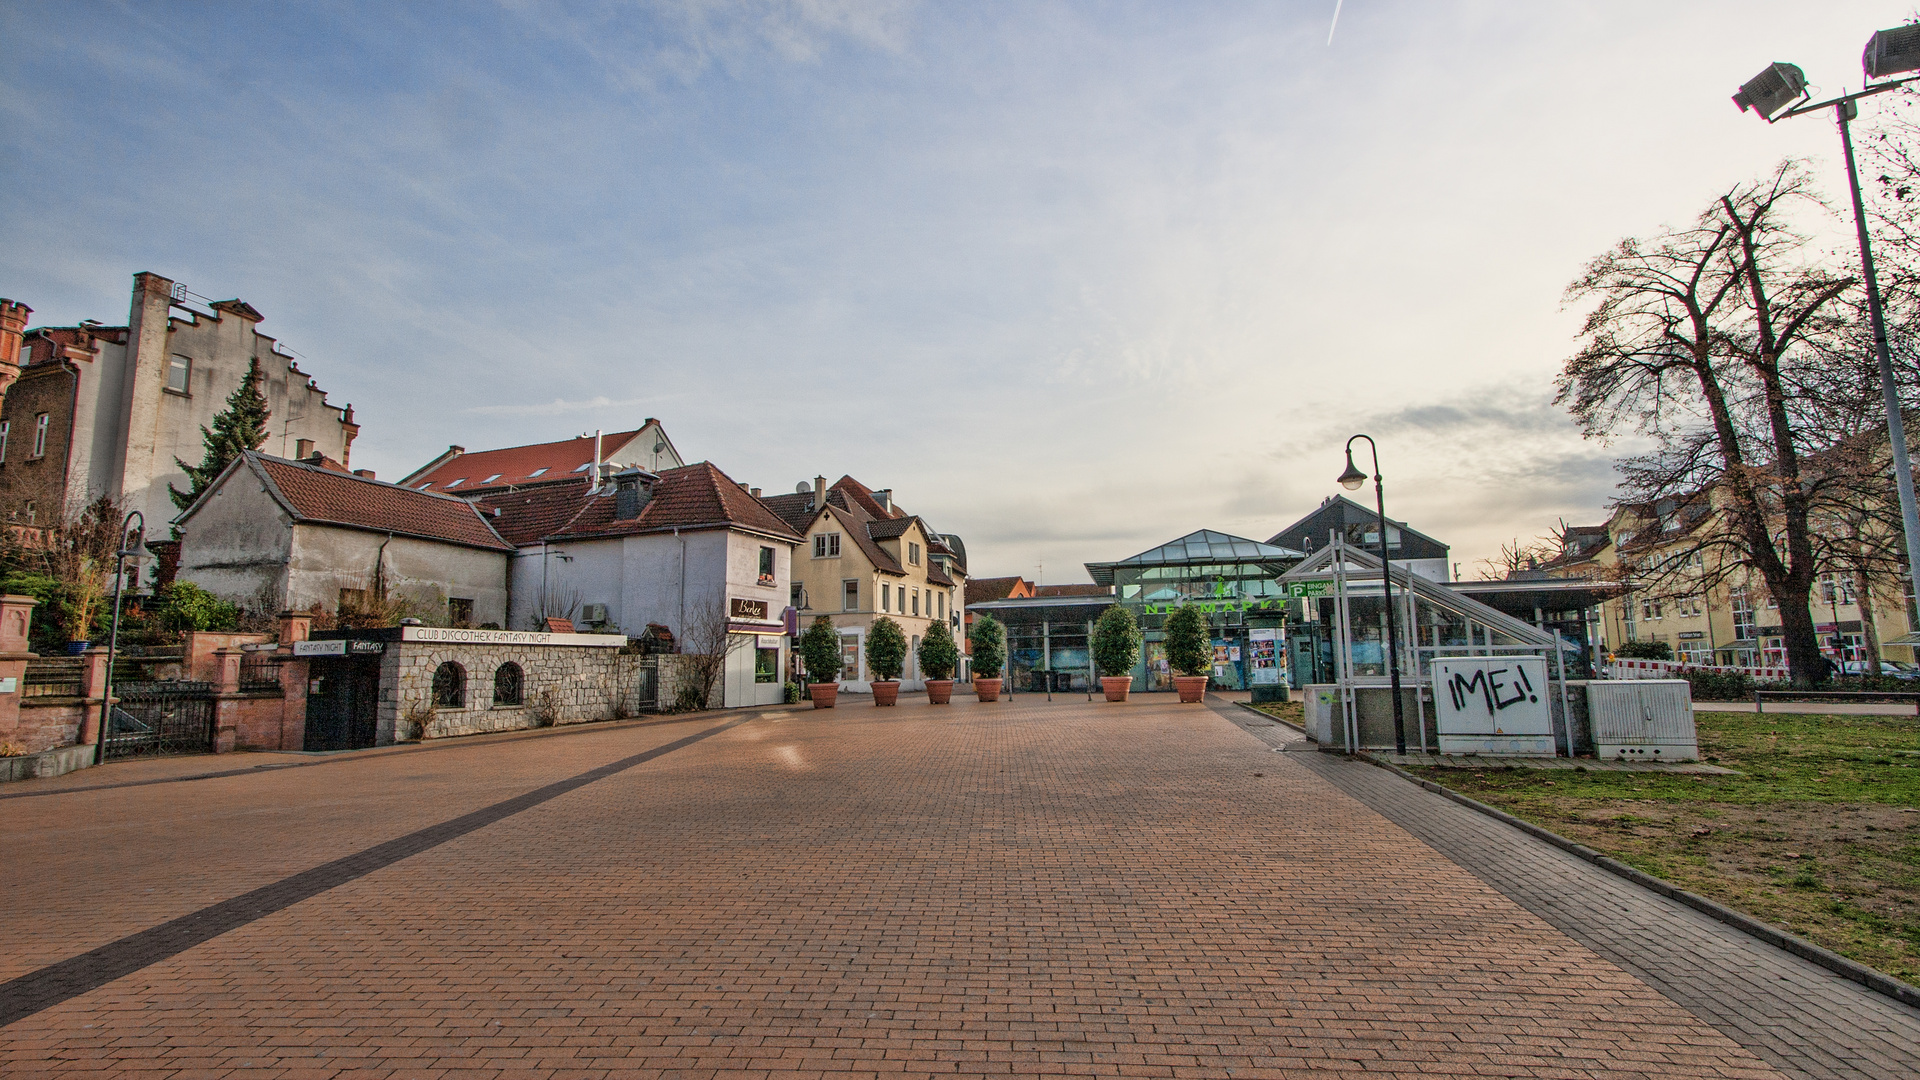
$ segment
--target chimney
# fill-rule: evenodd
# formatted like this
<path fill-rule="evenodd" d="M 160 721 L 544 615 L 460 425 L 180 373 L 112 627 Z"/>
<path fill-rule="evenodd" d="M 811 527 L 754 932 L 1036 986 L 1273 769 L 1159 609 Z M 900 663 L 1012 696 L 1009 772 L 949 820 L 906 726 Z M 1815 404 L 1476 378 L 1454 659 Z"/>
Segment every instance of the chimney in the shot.
<path fill-rule="evenodd" d="M 312 453 L 314 445 L 314 441 L 310 439 L 298 439 L 296 442 L 296 458 L 301 459 L 307 459 Z"/>
<path fill-rule="evenodd" d="M 654 487 L 658 480 L 658 475 L 636 468 L 629 468 L 616 473 L 613 479 L 615 502 L 615 520 L 631 520 L 638 517 L 652 498 Z"/>
<path fill-rule="evenodd" d="M 354 475 L 371 480 L 376 479 L 375 471 L 370 469 L 359 469 L 354 471 Z"/>
<path fill-rule="evenodd" d="M 0 395 L 4 395 L 7 386 L 18 377 L 20 353 L 23 335 L 32 309 L 16 301 L 0 298 Z"/>
<path fill-rule="evenodd" d="M 817 475 L 814 480 L 814 494 L 811 506 L 816 510 L 823 506 L 826 483 L 824 476 Z"/>
<path fill-rule="evenodd" d="M 892 493 L 891 489 L 882 489 L 874 493 L 876 499 L 882 508 L 890 514 L 893 512 L 892 499 L 891 500 Z"/>
<path fill-rule="evenodd" d="M 593 490 L 596 494 L 602 487 L 602 479 L 600 469 L 602 458 L 602 429 L 596 429 L 594 433 L 594 453 L 592 477 L 593 483 Z"/>
<path fill-rule="evenodd" d="M 750 494 L 757 499 L 761 497 L 762 488 L 757 487 L 750 488 Z"/>

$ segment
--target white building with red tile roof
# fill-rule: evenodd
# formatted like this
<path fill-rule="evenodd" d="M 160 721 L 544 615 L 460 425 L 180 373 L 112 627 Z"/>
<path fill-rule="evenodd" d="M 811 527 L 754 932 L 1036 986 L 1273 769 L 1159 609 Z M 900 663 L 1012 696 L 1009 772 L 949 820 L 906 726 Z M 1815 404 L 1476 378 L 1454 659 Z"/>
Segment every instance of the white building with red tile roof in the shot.
<path fill-rule="evenodd" d="M 647 418 L 638 429 L 608 433 L 593 433 L 557 441 L 473 452 L 456 445 L 398 482 L 405 487 L 464 496 L 516 486 L 551 482 L 573 477 L 590 477 L 596 461 L 616 469 L 637 467 L 655 473 L 683 466 L 683 461 L 657 419 Z"/>

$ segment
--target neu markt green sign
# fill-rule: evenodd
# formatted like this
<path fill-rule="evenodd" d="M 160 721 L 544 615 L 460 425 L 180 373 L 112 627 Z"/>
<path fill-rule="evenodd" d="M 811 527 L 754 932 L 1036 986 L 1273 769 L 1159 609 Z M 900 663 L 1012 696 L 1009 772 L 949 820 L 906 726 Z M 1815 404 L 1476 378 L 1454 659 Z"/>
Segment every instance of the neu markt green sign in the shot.
<path fill-rule="evenodd" d="M 1287 595 L 1294 598 L 1316 598 L 1331 595 L 1333 590 L 1332 582 L 1324 581 L 1301 581 L 1286 583 Z"/>

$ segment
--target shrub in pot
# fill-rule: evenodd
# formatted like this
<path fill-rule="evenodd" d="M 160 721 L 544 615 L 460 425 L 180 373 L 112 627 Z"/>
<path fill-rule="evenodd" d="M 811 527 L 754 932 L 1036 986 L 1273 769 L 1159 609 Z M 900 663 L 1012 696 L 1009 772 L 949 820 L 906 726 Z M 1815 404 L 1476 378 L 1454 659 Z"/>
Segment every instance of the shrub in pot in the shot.
<path fill-rule="evenodd" d="M 959 660 L 958 649 L 948 625 L 943 621 L 936 621 L 929 626 L 927 634 L 921 641 L 918 652 L 919 664 L 925 679 L 930 704 L 946 704 L 950 702 L 953 684 L 952 677 Z"/>
<path fill-rule="evenodd" d="M 990 615 L 980 615 L 970 632 L 969 638 L 972 648 L 974 683 L 978 700 L 985 702 L 997 701 L 1002 687 L 1001 676 L 1006 659 L 1004 627 Z"/>
<path fill-rule="evenodd" d="M 1213 654 L 1210 630 L 1204 616 L 1197 607 L 1189 604 L 1178 607 L 1167 618 L 1165 624 L 1165 646 L 1169 665 L 1175 673 L 1173 681 L 1182 703 L 1193 703 L 1202 701 L 1211 667 Z"/>
<path fill-rule="evenodd" d="M 817 616 L 799 639 L 800 651 L 809 681 L 808 692 L 816 709 L 835 707 L 838 687 L 837 679 L 842 663 L 839 635 L 831 620 L 825 616 Z"/>
<path fill-rule="evenodd" d="M 902 670 L 908 649 L 906 636 L 898 624 L 889 618 L 882 616 L 872 620 L 866 637 L 865 650 L 868 668 L 876 676 L 872 683 L 875 706 L 891 706 L 896 704 L 900 685 L 898 680 Z"/>
<path fill-rule="evenodd" d="M 1107 700 L 1111 702 L 1125 701 L 1132 682 L 1132 670 L 1140 653 L 1141 633 L 1131 609 L 1115 603 L 1105 610 L 1095 624 L 1091 645 L 1094 663 L 1101 677 L 1101 686 Z"/>

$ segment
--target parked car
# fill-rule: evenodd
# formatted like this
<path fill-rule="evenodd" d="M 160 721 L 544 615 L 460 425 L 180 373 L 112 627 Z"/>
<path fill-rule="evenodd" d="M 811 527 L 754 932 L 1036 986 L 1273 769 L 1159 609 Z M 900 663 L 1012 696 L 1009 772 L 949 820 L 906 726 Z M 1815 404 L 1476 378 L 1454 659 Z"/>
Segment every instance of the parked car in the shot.
<path fill-rule="evenodd" d="M 1920 681 L 1920 668 L 1910 663 L 1883 659 L 1881 663 L 1881 673 L 1886 676 L 1909 681 Z M 1871 674 L 1871 666 L 1867 660 L 1848 660 L 1840 663 L 1840 673 L 1849 676 L 1862 676 Z"/>

